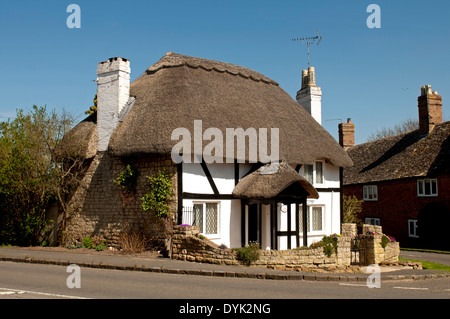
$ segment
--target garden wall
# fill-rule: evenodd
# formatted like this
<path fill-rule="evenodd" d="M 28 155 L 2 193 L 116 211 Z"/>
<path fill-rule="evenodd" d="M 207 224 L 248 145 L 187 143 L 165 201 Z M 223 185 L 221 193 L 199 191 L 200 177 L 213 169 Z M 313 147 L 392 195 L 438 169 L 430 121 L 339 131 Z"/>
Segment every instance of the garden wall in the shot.
<path fill-rule="evenodd" d="M 337 240 L 337 255 L 334 251 L 331 256 L 325 254 L 323 246 L 315 246 L 289 250 L 259 250 L 259 259 L 252 263 L 253 266 L 264 267 L 271 269 L 283 270 L 306 271 L 335 270 L 352 270 L 351 263 L 351 244 L 353 239 L 360 236 L 367 248 L 367 253 L 366 264 L 378 264 L 384 261 L 393 261 L 398 260 L 399 247 L 398 243 L 389 243 L 385 250 L 381 245 L 381 241 L 382 235 L 356 235 L 356 225 L 350 224 L 344 224 L 342 228 L 343 230 L 343 236 L 336 236 Z M 237 249 L 231 249 L 219 246 L 204 238 L 200 235 L 198 226 L 174 226 L 171 249 L 171 258 L 180 260 L 207 263 L 229 265 L 241 265 L 242 263 L 237 257 Z"/>

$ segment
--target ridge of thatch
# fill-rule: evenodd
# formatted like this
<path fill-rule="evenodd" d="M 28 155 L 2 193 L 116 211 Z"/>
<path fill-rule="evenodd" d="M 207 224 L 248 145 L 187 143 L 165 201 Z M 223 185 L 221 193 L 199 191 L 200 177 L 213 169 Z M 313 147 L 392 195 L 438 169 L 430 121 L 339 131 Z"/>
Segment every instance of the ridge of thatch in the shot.
<path fill-rule="evenodd" d="M 419 130 L 388 137 L 358 145 L 349 148 L 347 152 L 354 162 L 354 167 L 344 168 L 343 179 L 345 185 L 375 182 L 414 177 L 436 176 L 440 174 L 446 174 L 450 173 L 450 121 L 436 125 L 434 129 L 427 135 L 421 135 Z"/>
<path fill-rule="evenodd" d="M 109 153 L 116 156 L 131 156 L 141 154 L 169 154 L 178 140 L 171 140 L 172 131 L 177 128 L 187 128 L 193 136 L 194 120 L 202 120 L 202 129 L 217 128 L 225 134 L 227 128 L 256 128 L 267 128 L 268 134 L 267 151 L 271 150 L 270 138 L 271 134 L 270 128 L 279 128 L 279 159 L 291 163 L 311 164 L 320 157 L 337 166 L 351 166 L 352 162 L 346 153 L 326 130 L 311 117 L 312 116 L 273 81 L 255 71 L 227 63 L 168 53 L 141 76 L 131 83 L 130 95 L 136 97 L 136 101 L 129 113 L 112 134 L 109 146 Z M 203 140 L 203 149 L 211 142 Z M 248 160 L 248 148 L 245 156 L 242 160 Z M 194 154 L 193 145 L 190 153 Z"/>
<path fill-rule="evenodd" d="M 306 191 L 308 198 L 319 198 L 319 195 L 317 191 L 310 182 L 303 177 L 287 163 L 282 162 L 280 163 L 266 164 L 255 171 L 242 178 L 238 183 L 233 190 L 232 195 L 237 198 L 268 199 L 274 198 L 296 182 Z M 273 165 L 273 168 L 268 166 Z"/>
<path fill-rule="evenodd" d="M 238 65 L 212 60 L 184 55 L 171 52 L 167 52 L 161 59 L 146 70 L 147 74 L 153 74 L 163 68 L 186 66 L 193 68 L 201 68 L 207 71 L 215 71 L 221 73 L 227 73 L 232 75 L 236 75 L 256 81 L 261 81 L 268 84 L 272 84 L 278 86 L 278 83 L 256 71 Z"/>

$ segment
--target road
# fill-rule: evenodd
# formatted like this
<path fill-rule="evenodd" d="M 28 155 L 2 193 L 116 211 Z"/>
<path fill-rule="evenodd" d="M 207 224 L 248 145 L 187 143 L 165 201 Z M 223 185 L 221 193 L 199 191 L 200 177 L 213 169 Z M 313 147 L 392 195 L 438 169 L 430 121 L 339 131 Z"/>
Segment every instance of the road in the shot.
<path fill-rule="evenodd" d="M 51 265 L 0 262 L 0 299 L 19 299 L 46 298 L 57 299 L 86 298 L 109 299 L 200 299 L 349 299 L 357 298 L 370 299 L 450 299 L 450 278 L 423 280 L 382 281 L 379 288 L 368 288 L 365 283 L 353 282 L 346 283 L 338 282 L 265 280 L 242 278 L 227 278 L 200 276 L 167 274 L 100 269 L 80 268 L 80 288 L 67 288 L 67 278 L 73 273 L 67 272 L 67 267 Z"/>

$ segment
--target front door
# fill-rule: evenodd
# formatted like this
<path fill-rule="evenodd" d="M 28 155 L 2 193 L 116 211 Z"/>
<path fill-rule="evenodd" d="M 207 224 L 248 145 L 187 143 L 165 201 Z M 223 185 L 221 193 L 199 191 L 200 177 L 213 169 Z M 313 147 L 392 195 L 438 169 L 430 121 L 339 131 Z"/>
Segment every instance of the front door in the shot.
<path fill-rule="evenodd" d="M 248 227 L 247 231 L 248 237 L 248 243 L 253 242 L 259 242 L 259 223 L 258 208 L 258 204 L 252 204 L 248 206 L 248 224 L 247 222 Z"/>

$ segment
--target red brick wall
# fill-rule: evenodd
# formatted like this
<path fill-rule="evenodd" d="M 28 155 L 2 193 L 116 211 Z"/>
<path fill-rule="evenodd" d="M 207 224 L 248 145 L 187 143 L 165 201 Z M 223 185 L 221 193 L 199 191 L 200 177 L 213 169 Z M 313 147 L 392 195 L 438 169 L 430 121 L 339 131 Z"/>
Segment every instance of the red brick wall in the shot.
<path fill-rule="evenodd" d="M 417 219 L 420 211 L 423 207 L 430 203 L 436 202 L 443 203 L 450 209 L 450 174 L 438 177 L 438 197 L 417 197 L 417 178 L 405 179 L 390 181 L 373 183 L 344 186 L 344 195 L 354 195 L 359 199 L 363 199 L 363 185 L 377 185 L 378 193 L 378 201 L 364 201 L 362 214 L 358 217 L 363 220 L 367 217 L 380 218 L 380 222 L 383 229 L 383 233 L 393 236 L 404 246 L 409 246 L 417 244 L 417 239 L 408 237 L 408 219 Z"/>

